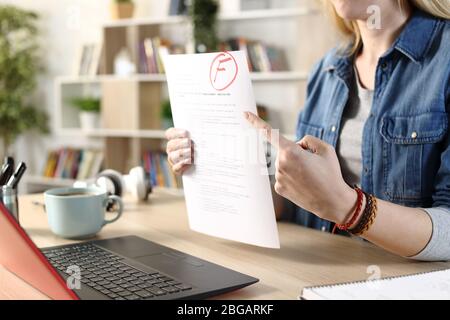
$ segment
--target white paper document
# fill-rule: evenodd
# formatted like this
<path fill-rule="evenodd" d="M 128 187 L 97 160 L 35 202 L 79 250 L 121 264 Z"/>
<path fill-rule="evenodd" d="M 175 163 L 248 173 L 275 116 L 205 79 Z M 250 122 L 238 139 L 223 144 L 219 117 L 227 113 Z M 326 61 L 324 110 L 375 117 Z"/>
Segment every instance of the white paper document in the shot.
<path fill-rule="evenodd" d="M 182 176 L 190 226 L 192 230 L 213 236 L 259 246 L 274 248 L 280 247 L 265 156 L 265 148 L 263 139 L 258 139 L 257 134 L 244 118 L 244 111 L 250 111 L 256 114 L 256 106 L 246 57 L 243 52 L 217 53 L 189 55 L 169 55 L 164 60 L 175 127 L 188 130 L 194 145 L 194 166 Z"/>

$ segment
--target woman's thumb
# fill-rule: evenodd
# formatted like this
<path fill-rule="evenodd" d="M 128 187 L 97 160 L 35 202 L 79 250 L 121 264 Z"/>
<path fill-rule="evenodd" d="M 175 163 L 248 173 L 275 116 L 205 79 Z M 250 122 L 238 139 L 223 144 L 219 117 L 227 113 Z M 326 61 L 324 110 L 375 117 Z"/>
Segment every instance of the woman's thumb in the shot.
<path fill-rule="evenodd" d="M 315 137 L 308 135 L 304 137 L 303 137 L 297 144 L 301 146 L 302 148 L 311 152 L 315 154 L 322 154 L 326 152 L 328 150 L 329 146 L 327 143 Z"/>

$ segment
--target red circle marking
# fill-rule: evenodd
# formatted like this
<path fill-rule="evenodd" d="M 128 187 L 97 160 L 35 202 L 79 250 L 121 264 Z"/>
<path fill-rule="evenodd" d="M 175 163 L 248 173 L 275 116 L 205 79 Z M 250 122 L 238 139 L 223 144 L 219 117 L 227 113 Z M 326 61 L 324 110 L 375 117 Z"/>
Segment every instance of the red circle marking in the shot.
<path fill-rule="evenodd" d="M 210 67 L 210 82 L 213 88 L 218 91 L 222 91 L 227 89 L 228 88 L 233 84 L 237 77 L 238 71 L 238 65 L 233 55 L 227 52 L 222 52 L 215 57 Z M 231 80 L 227 85 L 222 88 L 218 88 L 214 85 L 213 80 L 213 67 L 218 59 L 227 56 L 231 57 L 235 65 L 235 73 L 232 79 Z"/>

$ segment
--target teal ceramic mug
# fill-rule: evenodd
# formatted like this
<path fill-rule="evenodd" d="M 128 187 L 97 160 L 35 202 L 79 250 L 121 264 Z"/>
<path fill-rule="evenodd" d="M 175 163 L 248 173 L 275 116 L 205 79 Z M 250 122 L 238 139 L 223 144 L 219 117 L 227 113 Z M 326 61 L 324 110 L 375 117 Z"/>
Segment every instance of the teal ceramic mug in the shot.
<path fill-rule="evenodd" d="M 92 237 L 96 234 L 107 224 L 113 223 L 121 217 L 123 210 L 123 203 L 119 196 L 109 195 L 103 190 L 98 188 L 59 188 L 46 191 L 44 195 L 47 215 L 50 228 L 53 233 L 64 238 L 73 239 L 83 239 Z M 106 208 L 110 202 L 114 203 L 113 207 L 116 213 L 115 219 L 107 220 L 105 218 Z"/>

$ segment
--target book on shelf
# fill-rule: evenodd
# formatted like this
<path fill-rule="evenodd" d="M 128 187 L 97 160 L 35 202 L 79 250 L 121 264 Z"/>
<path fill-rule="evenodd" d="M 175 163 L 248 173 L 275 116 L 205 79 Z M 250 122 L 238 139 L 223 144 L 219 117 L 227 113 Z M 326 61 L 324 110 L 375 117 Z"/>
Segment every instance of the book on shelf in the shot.
<path fill-rule="evenodd" d="M 185 48 L 181 46 L 174 45 L 168 40 L 157 37 L 144 39 L 139 45 L 139 73 L 146 74 L 164 74 L 165 72 L 163 62 L 164 57 L 170 54 L 176 54 L 185 53 Z"/>
<path fill-rule="evenodd" d="M 254 41 L 244 38 L 233 38 L 221 43 L 220 50 L 223 51 L 242 51 L 246 52 L 249 63 L 249 68 L 251 72 L 275 72 L 288 71 L 289 67 L 286 56 L 285 50 L 274 46 L 270 46 L 258 41 Z"/>
<path fill-rule="evenodd" d="M 42 175 L 47 178 L 73 179 L 80 180 L 88 179 L 96 176 L 100 172 L 103 162 L 103 152 L 96 150 L 86 150 L 70 148 L 61 148 L 61 149 L 48 152 L 47 159 L 43 168 Z"/>
<path fill-rule="evenodd" d="M 167 157 L 166 153 L 149 151 L 144 153 L 143 158 L 143 164 L 145 171 L 149 174 L 152 185 L 157 187 L 176 188 L 182 188 L 182 181 L 180 177 L 175 175 L 171 169 Z"/>
<path fill-rule="evenodd" d="M 74 74 L 78 76 L 94 76 L 99 74 L 100 65 L 102 49 L 102 45 L 99 43 L 90 43 L 88 44 L 84 44 L 80 47 L 77 59 L 76 60 Z"/>

